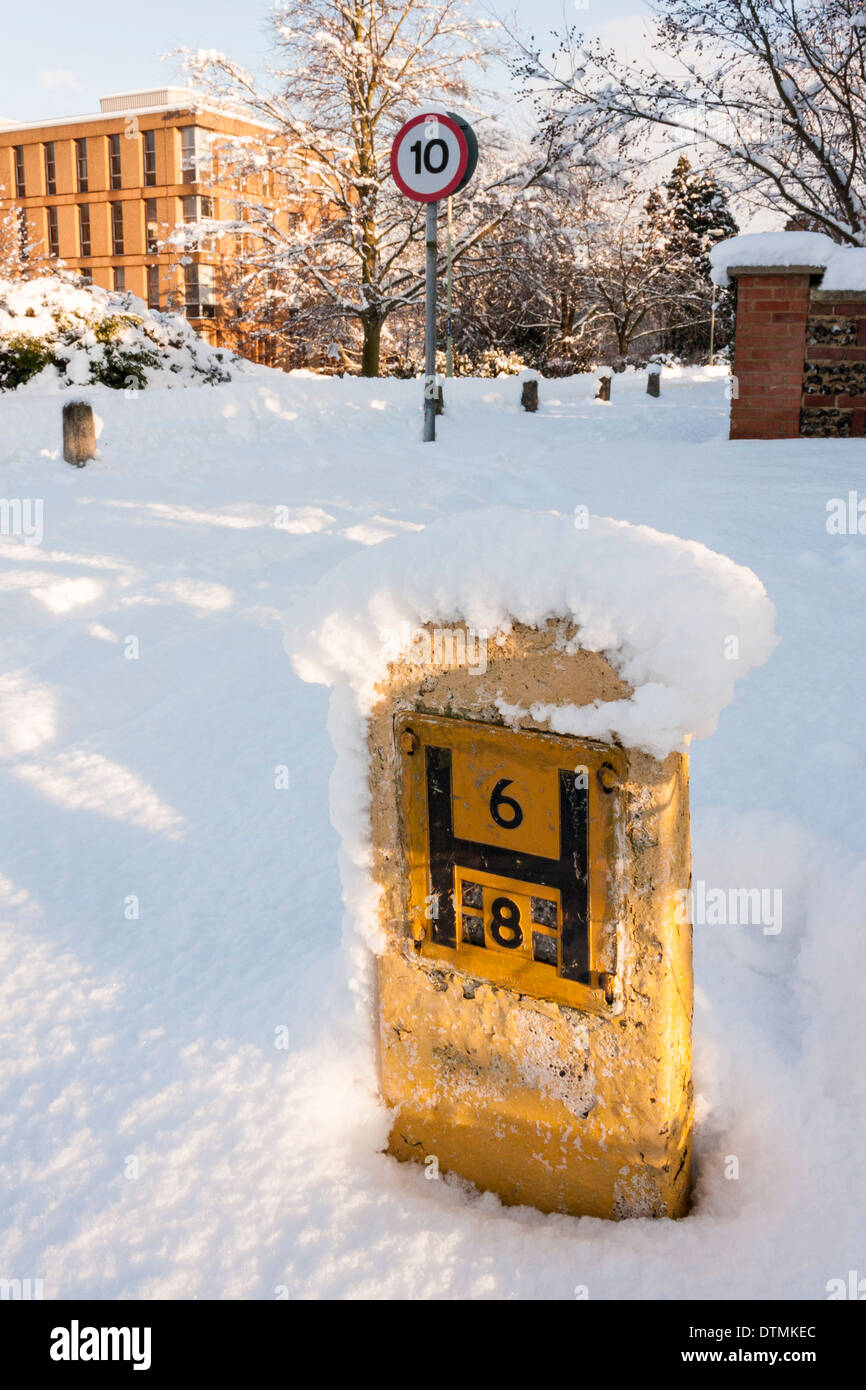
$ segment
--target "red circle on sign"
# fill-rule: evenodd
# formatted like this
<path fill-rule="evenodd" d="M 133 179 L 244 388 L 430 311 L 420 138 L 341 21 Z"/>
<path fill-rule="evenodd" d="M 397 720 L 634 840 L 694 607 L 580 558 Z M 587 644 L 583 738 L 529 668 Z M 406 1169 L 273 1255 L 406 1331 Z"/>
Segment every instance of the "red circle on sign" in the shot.
<path fill-rule="evenodd" d="M 438 112 L 427 112 L 414 117 L 402 127 L 395 138 L 391 151 L 390 162 L 392 176 L 401 192 L 412 200 L 427 203 L 446 198 L 456 190 L 462 179 L 468 163 L 469 151 L 466 137 L 457 122 L 449 116 Z M 398 166 L 398 155 L 404 139 L 415 126 L 432 118 L 452 132 L 456 138 L 459 150 L 459 166 L 456 173 L 442 189 L 431 193 L 422 193 L 411 188 L 400 174 Z"/>

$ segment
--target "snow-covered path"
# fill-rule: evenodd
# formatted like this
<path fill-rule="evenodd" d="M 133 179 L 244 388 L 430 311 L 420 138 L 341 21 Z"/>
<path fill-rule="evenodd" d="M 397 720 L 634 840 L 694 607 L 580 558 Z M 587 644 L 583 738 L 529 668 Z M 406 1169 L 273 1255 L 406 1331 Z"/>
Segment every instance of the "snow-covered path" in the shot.
<path fill-rule="evenodd" d="M 698 372 L 664 380 L 661 400 L 647 399 L 640 380 L 615 378 L 612 404 L 595 403 L 589 378 L 542 384 L 539 415 L 520 413 L 515 381 L 450 382 L 437 445 L 418 442 L 418 383 L 322 380 L 258 370 L 232 385 L 194 390 L 96 394 L 103 456 L 79 473 L 59 459 L 60 396 L 29 391 L 0 397 L 0 498 L 44 498 L 43 544 L 0 535 L 0 975 L 0 1162 L 5 1193 L 0 1276 L 45 1279 L 46 1297 L 572 1297 L 579 1284 L 596 1297 L 825 1297 L 826 1281 L 866 1267 L 861 1153 L 865 1142 L 862 1016 L 866 705 L 862 699 L 866 536 L 828 535 L 826 503 L 866 484 L 861 440 L 729 444 L 723 381 Z M 576 505 L 700 541 L 755 569 L 777 607 L 781 647 L 742 683 L 715 736 L 691 749 L 696 881 L 783 890 L 784 929 L 696 925 L 698 1181 L 696 1212 L 687 1221 L 611 1224 L 517 1211 L 380 1155 L 388 1123 L 374 1100 L 366 1037 L 345 990 L 335 836 L 328 819 L 327 692 L 297 679 L 282 647 L 281 616 L 324 571 L 355 550 L 448 513 L 500 503 L 571 513 Z M 725 1179 L 727 1155 L 739 1158 L 739 1180 Z"/>

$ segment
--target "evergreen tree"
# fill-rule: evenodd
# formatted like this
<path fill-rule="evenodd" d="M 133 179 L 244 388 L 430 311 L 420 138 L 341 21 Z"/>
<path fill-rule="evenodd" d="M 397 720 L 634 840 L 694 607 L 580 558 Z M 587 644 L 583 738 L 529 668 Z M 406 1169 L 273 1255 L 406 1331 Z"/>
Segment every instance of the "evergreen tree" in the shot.
<path fill-rule="evenodd" d="M 670 305 L 665 333 L 665 350 L 687 356 L 703 355 L 709 351 L 711 314 L 714 288 L 710 279 L 709 251 L 720 241 L 738 233 L 738 225 L 728 205 L 727 195 L 709 172 L 693 169 L 687 157 L 681 156 L 670 176 L 659 189 L 652 192 L 647 202 L 647 214 L 657 228 L 664 247 L 665 258 L 673 268 Z M 733 320 L 733 296 L 730 290 L 716 290 L 716 351 L 730 339 Z"/>
<path fill-rule="evenodd" d="M 670 228 L 668 243 L 671 249 L 678 250 L 693 263 L 701 277 L 710 278 L 709 251 L 720 241 L 738 233 L 738 226 L 730 210 L 725 192 L 708 172 L 693 169 L 686 156 L 681 156 L 670 177 L 664 184 Z"/>

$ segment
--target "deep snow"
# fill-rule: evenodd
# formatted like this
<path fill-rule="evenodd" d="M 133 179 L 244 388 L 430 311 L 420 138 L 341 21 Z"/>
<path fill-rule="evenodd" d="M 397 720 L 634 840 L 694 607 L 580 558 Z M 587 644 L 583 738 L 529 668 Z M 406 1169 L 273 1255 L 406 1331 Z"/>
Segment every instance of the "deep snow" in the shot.
<path fill-rule="evenodd" d="M 185 392 L 91 393 L 103 422 L 100 459 L 78 472 L 59 458 L 60 395 L 31 390 L 0 397 L 0 499 L 44 499 L 44 540 L 0 535 L 3 655 L 0 689 L 2 971 L 0 1157 L 7 1209 L 0 1246 L 0 1275 L 44 1279 L 46 1297 L 571 1297 L 584 1285 L 591 1297 L 826 1297 L 826 1281 L 866 1269 L 861 1161 L 865 1137 L 861 982 L 864 973 L 863 640 L 866 536 L 829 534 L 826 503 L 857 489 L 863 472 L 861 441 L 727 442 L 725 382 L 710 373 L 664 374 L 660 400 L 645 397 L 641 378 L 614 377 L 612 403 L 594 402 L 591 378 L 542 383 L 539 414 L 523 415 L 516 380 L 448 382 L 438 444 L 419 442 L 419 383 L 326 380 L 254 369 L 230 385 Z M 696 540 L 754 570 L 776 606 L 780 647 L 740 683 L 712 738 L 692 746 L 694 879 L 708 887 L 782 890 L 782 930 L 696 923 L 697 1192 L 694 1214 L 682 1222 L 602 1223 L 519 1211 L 381 1155 L 388 1122 L 375 1100 L 367 1031 L 346 990 L 335 835 L 328 814 L 327 692 L 298 679 L 282 647 L 282 617 L 340 559 L 453 512 L 503 504 L 572 514 L 576 506 Z"/>

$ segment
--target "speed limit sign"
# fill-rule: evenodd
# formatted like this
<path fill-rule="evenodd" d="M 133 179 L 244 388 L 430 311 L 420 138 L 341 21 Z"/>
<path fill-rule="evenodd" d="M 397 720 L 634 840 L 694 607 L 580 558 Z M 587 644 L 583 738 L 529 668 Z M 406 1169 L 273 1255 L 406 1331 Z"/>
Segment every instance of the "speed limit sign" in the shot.
<path fill-rule="evenodd" d="M 447 198 L 464 186 L 473 174 L 478 157 L 477 142 L 470 126 L 455 115 L 431 112 L 417 115 L 405 124 L 397 134 L 391 152 L 391 173 L 400 191 L 414 201 L 429 203 Z"/>

